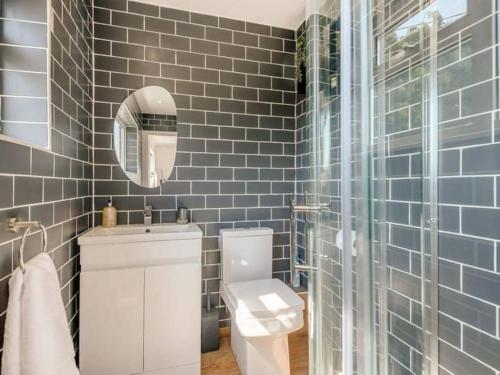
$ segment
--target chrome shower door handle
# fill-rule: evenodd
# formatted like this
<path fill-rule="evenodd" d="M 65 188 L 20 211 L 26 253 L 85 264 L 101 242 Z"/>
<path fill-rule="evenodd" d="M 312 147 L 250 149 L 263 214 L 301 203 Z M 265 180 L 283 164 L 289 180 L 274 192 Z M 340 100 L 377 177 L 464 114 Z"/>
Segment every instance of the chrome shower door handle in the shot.
<path fill-rule="evenodd" d="M 298 262 L 297 255 L 297 240 L 296 242 L 297 234 L 297 213 L 305 213 L 306 215 L 309 213 L 318 213 L 328 208 L 328 204 L 299 205 L 297 205 L 295 200 L 292 196 L 290 199 L 290 252 L 291 250 L 290 259 L 291 278 L 292 284 L 296 278 L 297 272 L 307 272 L 313 270 L 312 266 L 309 262 L 308 256 L 309 250 L 309 240 L 306 241 L 306 260 L 302 263 Z"/>
<path fill-rule="evenodd" d="M 294 198 L 290 198 L 290 258 L 291 284 L 295 284 L 297 273 L 297 266 L 299 266 L 297 259 L 297 220 L 296 215 L 294 209 L 295 202 Z"/>

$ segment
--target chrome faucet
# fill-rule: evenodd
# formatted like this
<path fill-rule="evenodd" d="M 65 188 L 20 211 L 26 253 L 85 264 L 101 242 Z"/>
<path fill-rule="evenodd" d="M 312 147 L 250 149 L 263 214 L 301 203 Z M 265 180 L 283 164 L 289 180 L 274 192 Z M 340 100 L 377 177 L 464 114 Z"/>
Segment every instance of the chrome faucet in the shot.
<path fill-rule="evenodd" d="M 152 225 L 152 206 L 150 205 L 146 205 L 144 211 L 143 210 L 144 220 L 144 225 Z"/>

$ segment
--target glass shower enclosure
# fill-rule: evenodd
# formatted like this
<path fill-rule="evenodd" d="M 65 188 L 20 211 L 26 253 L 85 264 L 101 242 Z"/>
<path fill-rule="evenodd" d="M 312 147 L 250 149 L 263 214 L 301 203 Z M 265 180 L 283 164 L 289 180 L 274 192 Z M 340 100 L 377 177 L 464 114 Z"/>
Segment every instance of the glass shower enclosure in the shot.
<path fill-rule="evenodd" d="M 306 125 L 309 148 L 310 177 L 306 183 L 310 201 L 323 207 L 320 211 L 309 215 L 308 257 L 311 267 L 307 275 L 310 298 L 310 374 L 391 374 L 500 375 L 500 197 L 499 0 L 308 0 L 308 16 L 305 30 L 308 52 Z"/>

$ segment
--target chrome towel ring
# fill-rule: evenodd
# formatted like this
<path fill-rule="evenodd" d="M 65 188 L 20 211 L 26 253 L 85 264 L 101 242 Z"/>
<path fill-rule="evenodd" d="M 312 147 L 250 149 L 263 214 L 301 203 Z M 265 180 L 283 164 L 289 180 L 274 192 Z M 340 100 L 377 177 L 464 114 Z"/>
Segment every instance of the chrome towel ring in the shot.
<path fill-rule="evenodd" d="M 42 233 L 42 252 L 46 254 L 47 248 L 47 234 L 45 226 L 38 221 L 24 222 L 19 221 L 15 218 L 11 218 L 8 223 L 9 229 L 11 232 L 15 233 L 19 232 L 20 228 L 26 228 L 23 234 L 19 251 L 19 266 L 22 272 L 25 273 L 24 254 L 24 249 L 28 235 L 31 233 L 33 228 L 38 228 Z"/>

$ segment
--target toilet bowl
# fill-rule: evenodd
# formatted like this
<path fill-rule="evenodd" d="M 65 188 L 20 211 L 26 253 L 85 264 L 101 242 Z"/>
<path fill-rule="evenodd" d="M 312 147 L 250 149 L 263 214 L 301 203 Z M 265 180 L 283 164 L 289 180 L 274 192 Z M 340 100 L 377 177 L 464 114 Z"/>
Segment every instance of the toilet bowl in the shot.
<path fill-rule="evenodd" d="M 286 375 L 290 374 L 288 340 L 288 334 L 302 328 L 304 323 L 303 317 L 304 301 L 291 289 L 279 279 L 272 279 L 272 228 L 251 228 L 234 230 L 221 230 L 223 274 L 220 292 L 231 317 L 231 347 L 242 374 L 247 375 Z"/>

